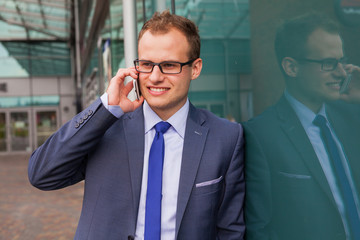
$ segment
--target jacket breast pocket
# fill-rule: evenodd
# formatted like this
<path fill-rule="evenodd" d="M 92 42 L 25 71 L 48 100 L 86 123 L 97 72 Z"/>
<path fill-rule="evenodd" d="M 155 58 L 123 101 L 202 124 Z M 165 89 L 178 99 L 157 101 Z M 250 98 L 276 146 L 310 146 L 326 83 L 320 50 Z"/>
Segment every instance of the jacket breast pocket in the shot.
<path fill-rule="evenodd" d="M 272 190 L 273 192 L 273 196 L 280 197 L 278 198 L 288 201 L 295 202 L 300 202 L 301 205 L 305 204 L 309 204 L 307 199 L 310 199 L 309 196 L 313 196 L 315 193 L 319 192 L 319 185 L 314 181 L 313 177 L 307 173 L 291 172 L 278 172 L 275 180 L 274 178 Z"/>
<path fill-rule="evenodd" d="M 196 183 L 194 188 L 193 190 L 194 195 L 202 195 L 215 193 L 219 191 L 220 190 L 223 183 L 223 176 L 220 176 L 220 177 L 210 180 L 202 182 Z"/>
<path fill-rule="evenodd" d="M 186 224 L 186 226 L 183 225 L 187 232 L 191 233 L 191 237 L 185 239 L 215 239 L 217 228 L 216 226 L 218 213 L 220 207 L 223 194 L 224 186 L 225 181 L 224 181 L 223 177 L 219 177 L 211 178 L 211 176 L 209 180 L 203 178 L 200 180 L 196 181 L 196 183 L 193 187 L 191 195 L 187 205 L 182 224 Z M 195 222 L 197 224 L 192 224 Z"/>

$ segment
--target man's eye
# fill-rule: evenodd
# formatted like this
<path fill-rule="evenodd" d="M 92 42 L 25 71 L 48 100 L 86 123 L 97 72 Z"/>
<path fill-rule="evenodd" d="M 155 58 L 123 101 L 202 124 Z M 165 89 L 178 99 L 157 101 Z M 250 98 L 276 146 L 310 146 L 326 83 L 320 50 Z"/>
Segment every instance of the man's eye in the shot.
<path fill-rule="evenodd" d="M 337 62 L 338 61 L 334 59 L 332 60 L 328 60 L 323 62 L 324 65 L 327 66 L 334 66 Z"/>
<path fill-rule="evenodd" d="M 172 63 L 163 63 L 162 66 L 164 68 L 172 68 L 176 67 L 176 64 Z"/>
<path fill-rule="evenodd" d="M 140 65 L 142 67 L 152 67 L 152 63 L 148 62 L 141 62 Z"/>

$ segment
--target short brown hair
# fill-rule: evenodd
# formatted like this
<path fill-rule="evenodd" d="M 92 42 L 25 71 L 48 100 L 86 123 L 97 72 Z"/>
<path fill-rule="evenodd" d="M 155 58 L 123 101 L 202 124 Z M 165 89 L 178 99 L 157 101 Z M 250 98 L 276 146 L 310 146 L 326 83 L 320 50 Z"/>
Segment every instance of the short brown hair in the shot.
<path fill-rule="evenodd" d="M 167 10 L 161 13 L 155 12 L 151 19 L 148 20 L 143 26 L 140 32 L 138 38 L 138 42 L 145 32 L 149 30 L 152 34 L 165 33 L 170 32 L 171 28 L 175 28 L 181 32 L 185 35 L 188 41 L 190 48 L 188 55 L 190 59 L 195 59 L 200 57 L 200 38 L 197 26 L 190 20 L 184 17 L 172 14 Z"/>

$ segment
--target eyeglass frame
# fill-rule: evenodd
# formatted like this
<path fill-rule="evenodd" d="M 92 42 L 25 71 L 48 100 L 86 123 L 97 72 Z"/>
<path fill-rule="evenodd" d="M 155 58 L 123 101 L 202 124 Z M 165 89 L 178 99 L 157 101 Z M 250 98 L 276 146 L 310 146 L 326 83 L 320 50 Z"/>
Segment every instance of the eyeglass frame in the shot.
<path fill-rule="evenodd" d="M 146 60 L 142 60 L 136 59 L 134 61 L 133 60 L 136 71 L 143 73 L 152 73 L 155 66 L 158 66 L 161 72 L 161 73 L 166 74 L 180 74 L 182 71 L 182 67 L 186 65 L 192 64 L 198 58 L 195 58 L 183 63 L 182 62 L 172 61 L 164 61 L 159 63 L 155 63 L 151 61 Z M 179 72 L 173 73 L 164 73 L 162 68 L 161 65 L 161 64 L 165 64 L 163 63 L 175 63 L 180 64 L 180 68 Z M 151 63 L 152 65 L 151 71 L 150 72 L 146 71 L 142 71 L 138 70 L 136 62 L 142 62 L 140 61 Z"/>
<path fill-rule="evenodd" d="M 348 59 L 347 57 L 343 57 L 339 59 L 333 58 L 326 58 L 318 60 L 314 59 L 304 58 L 295 58 L 295 60 L 300 61 L 310 62 L 319 63 L 321 64 L 321 70 L 324 71 L 334 71 L 337 67 L 339 63 L 344 64 L 346 64 Z M 324 69 L 324 65 L 326 61 L 330 61 L 334 61 L 331 69 Z"/>

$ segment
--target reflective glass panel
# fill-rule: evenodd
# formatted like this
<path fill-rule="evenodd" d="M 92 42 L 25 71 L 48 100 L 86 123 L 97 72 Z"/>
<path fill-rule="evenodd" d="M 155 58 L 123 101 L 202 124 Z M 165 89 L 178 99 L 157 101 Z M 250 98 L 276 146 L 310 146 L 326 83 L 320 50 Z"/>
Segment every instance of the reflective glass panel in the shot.
<path fill-rule="evenodd" d="M 29 140 L 29 124 L 28 113 L 26 112 L 14 112 L 10 114 L 10 123 L 11 143 L 11 147 L 12 151 L 27 151 L 30 149 Z"/>
<path fill-rule="evenodd" d="M 5 113 L 0 113 L 0 152 L 3 152 L 7 150 L 6 147 L 6 139 L 7 135 L 6 132 L 6 117 Z"/>
<path fill-rule="evenodd" d="M 45 111 L 43 112 L 37 112 L 36 114 L 37 128 L 37 146 L 39 146 L 45 142 L 47 138 L 57 130 L 57 120 L 56 111 Z"/>

